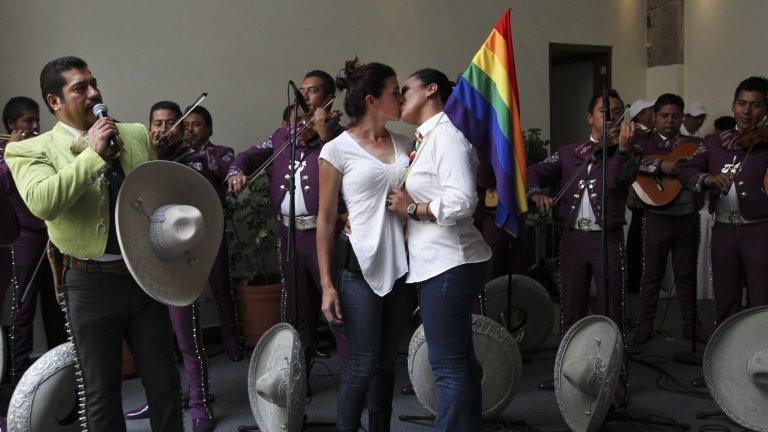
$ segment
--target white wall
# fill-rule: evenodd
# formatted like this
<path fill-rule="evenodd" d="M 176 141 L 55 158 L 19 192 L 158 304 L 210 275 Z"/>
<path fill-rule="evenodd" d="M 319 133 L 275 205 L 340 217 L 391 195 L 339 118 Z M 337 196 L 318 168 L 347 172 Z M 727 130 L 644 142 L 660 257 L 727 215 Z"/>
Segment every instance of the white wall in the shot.
<path fill-rule="evenodd" d="M 734 91 L 739 82 L 751 75 L 768 75 L 768 48 L 766 44 L 765 27 L 768 20 L 768 3 L 764 0 L 690 0 L 685 2 L 684 14 L 685 38 L 684 66 L 685 74 L 685 87 L 684 98 L 687 102 L 702 102 L 707 109 L 709 116 L 702 130 L 707 133 L 712 132 L 714 119 L 723 115 L 732 115 L 730 108 Z"/>
<path fill-rule="evenodd" d="M 644 0 L 554 0 L 478 1 L 444 0 L 418 1 L 330 0 L 311 3 L 296 0 L 270 1 L 234 0 L 216 2 L 173 0 L 94 1 L 4 0 L 0 20 L 0 54 L 3 64 L 0 86 L 0 104 L 13 95 L 24 94 L 40 99 L 38 77 L 42 64 L 53 58 L 69 54 L 84 57 L 97 77 L 110 112 L 124 121 L 146 122 L 148 107 L 159 99 L 173 99 L 186 106 L 204 90 L 210 93 L 205 103 L 214 116 L 214 142 L 242 149 L 275 130 L 286 102 L 285 84 L 288 79 L 300 80 L 308 69 L 321 68 L 335 74 L 346 59 L 357 54 L 364 61 L 378 60 L 393 65 L 402 79 L 423 65 L 440 68 L 453 78 L 464 70 L 505 7 L 511 7 L 523 122 L 524 128 L 539 127 L 549 137 L 548 46 L 549 42 L 606 45 L 613 46 L 614 83 L 627 101 L 645 95 Z M 43 126 L 46 130 L 54 120 L 45 113 Z"/>

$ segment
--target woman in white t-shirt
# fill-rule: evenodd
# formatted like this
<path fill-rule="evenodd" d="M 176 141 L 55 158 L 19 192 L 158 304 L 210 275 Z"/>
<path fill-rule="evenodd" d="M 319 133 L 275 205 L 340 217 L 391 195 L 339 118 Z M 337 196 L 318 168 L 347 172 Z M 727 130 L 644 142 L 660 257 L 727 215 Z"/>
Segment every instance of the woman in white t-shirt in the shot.
<path fill-rule="evenodd" d="M 351 121 L 348 130 L 324 146 L 319 156 L 319 205 L 317 229 L 317 253 L 323 293 L 322 310 L 329 323 L 343 326 L 347 335 L 349 355 L 347 368 L 342 377 L 337 404 L 337 428 L 342 431 L 358 431 L 360 418 L 368 393 L 369 431 L 389 431 L 398 343 L 407 326 L 414 292 L 403 284 L 408 267 L 402 219 L 386 210 L 385 205 L 389 192 L 398 186 L 408 166 L 411 145 L 406 137 L 386 130 L 386 122 L 399 120 L 402 98 L 394 70 L 390 67 L 379 63 L 359 64 L 356 59 L 346 63 L 343 77 L 337 78 L 337 86 L 346 92 L 344 108 Z M 338 254 L 342 269 L 337 286 L 332 278 L 331 260 L 340 191 L 349 214 L 350 234 Z"/>
<path fill-rule="evenodd" d="M 420 306 L 430 363 L 436 379 L 437 401 L 436 431 L 480 431 L 482 416 L 480 373 L 473 349 L 471 311 L 475 300 L 482 290 L 491 251 L 474 225 L 472 216 L 476 206 L 475 170 L 478 163 L 473 147 L 443 112 L 443 106 L 452 90 L 452 84 L 442 72 L 432 69 L 422 69 L 413 74 L 403 85 L 404 103 L 401 116 L 402 121 L 417 125 L 417 150 L 406 183 L 406 191 L 396 190 L 389 196 L 388 210 L 408 220 L 409 272 L 406 283 L 416 283 L 419 290 Z"/>

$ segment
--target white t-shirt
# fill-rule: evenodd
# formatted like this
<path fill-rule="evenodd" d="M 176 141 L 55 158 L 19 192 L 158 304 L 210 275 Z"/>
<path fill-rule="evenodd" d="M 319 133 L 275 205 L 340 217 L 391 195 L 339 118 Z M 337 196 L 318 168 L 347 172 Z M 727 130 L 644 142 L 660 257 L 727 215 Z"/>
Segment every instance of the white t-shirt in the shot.
<path fill-rule="evenodd" d="M 473 224 L 473 215 L 478 201 L 475 180 L 477 160 L 473 147 L 442 112 L 432 117 L 416 130 L 427 140 L 421 145 L 425 146 L 413 164 L 405 186 L 408 193 L 417 203 L 429 203 L 429 210 L 437 218 L 434 222 L 425 220 L 417 221 L 408 219 L 408 246 L 410 261 L 407 283 L 421 282 L 460 265 L 487 261 L 491 256 L 491 250 Z"/>
<path fill-rule="evenodd" d="M 407 272 L 408 266 L 404 235 L 404 222 L 400 217 L 386 210 L 386 198 L 391 190 L 398 187 L 408 167 L 411 144 L 405 136 L 389 131 L 394 146 L 395 160 L 394 164 L 386 164 L 367 152 L 346 131 L 336 138 L 324 145 L 318 157 L 327 161 L 342 174 L 341 191 L 343 199 L 349 212 L 350 233 L 350 242 L 360 265 L 364 278 L 376 294 L 382 297 L 391 291 L 396 280 Z"/>

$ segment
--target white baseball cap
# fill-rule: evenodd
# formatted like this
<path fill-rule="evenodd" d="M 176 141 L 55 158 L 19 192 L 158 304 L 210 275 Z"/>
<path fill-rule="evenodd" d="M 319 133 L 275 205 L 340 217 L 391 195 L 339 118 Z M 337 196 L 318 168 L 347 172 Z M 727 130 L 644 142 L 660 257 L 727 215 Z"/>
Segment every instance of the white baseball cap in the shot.
<path fill-rule="evenodd" d="M 695 117 L 702 115 L 706 115 L 707 113 L 706 109 L 705 109 L 704 105 L 698 102 L 694 102 L 689 105 L 686 109 L 685 114 Z"/>
<path fill-rule="evenodd" d="M 629 114 L 629 119 L 632 119 L 645 109 L 649 108 L 654 106 L 654 102 L 649 100 L 639 99 L 635 101 L 630 105 L 628 116 Z"/>

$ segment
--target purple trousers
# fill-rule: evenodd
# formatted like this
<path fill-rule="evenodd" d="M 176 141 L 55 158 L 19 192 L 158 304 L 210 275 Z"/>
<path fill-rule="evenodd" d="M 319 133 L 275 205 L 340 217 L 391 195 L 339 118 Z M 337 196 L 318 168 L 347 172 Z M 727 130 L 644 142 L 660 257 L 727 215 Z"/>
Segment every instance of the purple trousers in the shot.
<path fill-rule="evenodd" d="M 292 324 L 300 334 L 305 351 L 305 360 L 310 360 L 318 341 L 316 328 L 320 311 L 322 296 L 316 244 L 315 230 L 296 231 L 297 268 L 298 316 L 293 320 L 293 295 L 292 290 L 293 268 L 290 258 L 288 244 L 288 228 L 280 224 L 278 236 L 278 251 L 280 259 L 280 268 L 283 284 L 283 299 L 281 303 L 284 309 L 281 313 L 284 321 Z M 345 334 L 342 326 L 331 326 L 336 342 L 337 349 L 344 369 L 346 369 L 348 348 Z"/>
<path fill-rule="evenodd" d="M 11 372 L 13 379 L 19 379 L 32 363 L 29 357 L 33 348 L 33 325 L 36 309 L 38 294 L 40 295 L 41 311 L 48 349 L 54 348 L 67 340 L 64 315 L 56 300 L 52 274 L 47 258 L 43 256 L 48 238 L 46 230 L 31 230 L 22 228 L 13 248 L 13 261 L 16 277 L 16 281 L 11 298 L 12 304 L 11 353 L 12 359 Z M 26 300 L 22 302 L 23 293 L 29 284 L 31 288 Z"/>
<path fill-rule="evenodd" d="M 239 328 L 239 318 L 237 307 L 236 295 L 231 280 L 228 253 L 226 238 L 223 238 L 222 242 L 208 279 L 211 291 L 216 303 L 219 316 L 224 347 L 241 347 Z"/>
<path fill-rule="evenodd" d="M 206 355 L 200 327 L 199 300 L 188 306 L 182 307 L 169 307 L 171 322 L 182 357 L 184 375 L 189 386 L 189 406 L 191 418 L 194 419 L 207 417 L 212 420 L 214 416 L 210 398 L 208 367 Z"/>
<path fill-rule="evenodd" d="M 671 251 L 675 283 L 684 330 L 693 330 L 693 309 L 695 302 L 698 238 L 699 229 L 698 212 L 680 216 L 664 215 L 646 210 L 643 222 L 643 268 L 640 293 L 640 308 L 638 320 L 638 331 L 652 332 L 656 312 L 661 282 L 666 272 L 668 257 Z"/>
<path fill-rule="evenodd" d="M 768 246 L 768 221 L 749 224 L 735 225 L 716 221 L 712 228 L 711 249 L 712 271 L 716 308 L 716 323 L 719 324 L 742 309 L 743 286 L 742 281 L 746 282 L 747 294 L 747 307 L 768 305 Z M 745 275 L 742 279 L 742 268 Z"/>
<path fill-rule="evenodd" d="M 564 334 L 575 322 L 587 315 L 591 279 L 593 278 L 597 289 L 598 309 L 592 313 L 609 316 L 621 329 L 623 325 L 624 303 L 624 285 L 625 269 L 623 249 L 623 231 L 619 229 L 609 230 L 607 234 L 608 263 L 610 280 L 608 288 L 604 286 L 601 247 L 601 231 L 581 231 L 565 228 L 561 239 L 560 256 L 561 304 L 561 330 Z M 604 304 L 607 290 L 608 305 Z"/>

